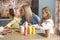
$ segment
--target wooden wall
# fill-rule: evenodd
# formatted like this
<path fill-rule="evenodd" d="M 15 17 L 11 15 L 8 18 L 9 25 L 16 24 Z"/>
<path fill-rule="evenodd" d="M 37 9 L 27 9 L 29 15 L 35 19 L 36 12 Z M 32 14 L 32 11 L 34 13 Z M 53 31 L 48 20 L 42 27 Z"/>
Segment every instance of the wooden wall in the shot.
<path fill-rule="evenodd" d="M 56 0 L 56 10 L 55 17 L 55 21 L 56 33 L 59 34 L 60 34 L 60 0 Z"/>

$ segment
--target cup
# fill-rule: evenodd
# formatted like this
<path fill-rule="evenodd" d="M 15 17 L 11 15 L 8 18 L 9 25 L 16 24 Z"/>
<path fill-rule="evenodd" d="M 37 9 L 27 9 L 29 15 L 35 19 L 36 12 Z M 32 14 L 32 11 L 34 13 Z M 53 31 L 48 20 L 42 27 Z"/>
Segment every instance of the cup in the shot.
<path fill-rule="evenodd" d="M 32 26 L 30 24 L 28 27 L 28 34 L 30 34 L 31 36 L 32 32 Z"/>
<path fill-rule="evenodd" d="M 50 30 L 45 30 L 45 36 L 48 38 L 50 38 Z"/>
<path fill-rule="evenodd" d="M 35 35 L 36 34 L 35 27 L 32 27 L 32 34 Z"/>

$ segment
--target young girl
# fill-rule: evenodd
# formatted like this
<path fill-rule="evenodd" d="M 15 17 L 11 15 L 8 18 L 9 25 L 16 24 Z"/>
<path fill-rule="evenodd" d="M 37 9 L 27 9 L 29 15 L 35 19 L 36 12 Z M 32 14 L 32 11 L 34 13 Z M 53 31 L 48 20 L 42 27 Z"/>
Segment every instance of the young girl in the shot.
<path fill-rule="evenodd" d="M 21 21 L 20 14 L 21 13 L 17 14 L 19 13 L 15 14 L 14 15 L 14 11 L 12 7 L 10 10 L 9 8 L 9 17 L 10 17 L 12 21 L 7 24 L 7 25 L 5 26 L 10 28 L 17 27 L 15 28 L 19 27 L 20 19 Z M 18 12 L 18 11 L 17 10 L 17 12 Z"/>
<path fill-rule="evenodd" d="M 35 27 L 43 30 L 50 30 L 50 33 L 53 34 L 54 34 L 53 28 L 54 24 L 52 18 L 51 17 L 51 13 L 49 8 L 48 7 L 44 7 L 42 10 L 42 19 L 40 23 L 39 22 L 39 26 L 37 25 L 35 25 Z"/>

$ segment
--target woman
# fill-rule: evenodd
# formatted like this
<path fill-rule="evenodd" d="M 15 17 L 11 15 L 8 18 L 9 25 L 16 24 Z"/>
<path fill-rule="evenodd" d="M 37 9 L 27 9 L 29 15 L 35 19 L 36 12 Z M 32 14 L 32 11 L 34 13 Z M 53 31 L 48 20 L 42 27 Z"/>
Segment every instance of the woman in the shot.
<path fill-rule="evenodd" d="M 26 21 L 25 16 L 25 12 L 23 7 L 21 7 L 20 12 L 21 17 L 22 19 L 20 25 L 24 25 L 22 24 Z"/>
<path fill-rule="evenodd" d="M 42 19 L 40 23 L 39 22 L 39 26 L 37 25 L 34 27 L 39 28 L 43 30 L 50 30 L 50 33 L 53 34 L 54 34 L 53 25 L 54 27 L 53 19 L 52 21 L 50 9 L 48 7 L 44 7 L 42 10 Z"/>
<path fill-rule="evenodd" d="M 21 15 L 24 14 L 22 19 L 24 20 L 24 22 L 22 21 L 24 23 L 26 21 L 28 21 L 30 25 L 31 24 L 37 24 L 41 21 L 40 20 L 39 16 L 38 16 L 32 12 L 31 7 L 30 9 L 30 5 L 23 5 L 23 8 L 20 10 L 22 10 Z"/>

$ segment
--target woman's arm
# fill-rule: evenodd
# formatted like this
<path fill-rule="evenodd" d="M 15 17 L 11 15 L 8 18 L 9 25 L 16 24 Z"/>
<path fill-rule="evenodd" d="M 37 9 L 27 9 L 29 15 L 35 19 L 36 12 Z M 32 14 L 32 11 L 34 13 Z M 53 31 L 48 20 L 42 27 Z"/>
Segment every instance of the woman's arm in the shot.
<path fill-rule="evenodd" d="M 39 16 L 37 14 L 36 16 L 38 24 L 41 20 Z"/>
<path fill-rule="evenodd" d="M 37 24 L 40 23 L 41 20 L 39 16 L 35 14 L 34 13 L 34 17 L 35 19 Z"/>

